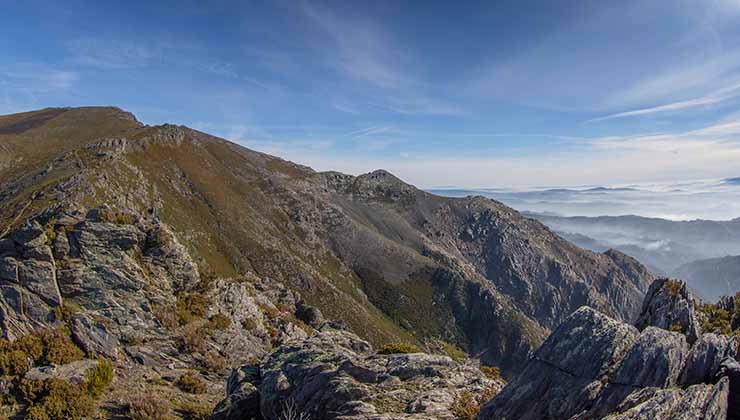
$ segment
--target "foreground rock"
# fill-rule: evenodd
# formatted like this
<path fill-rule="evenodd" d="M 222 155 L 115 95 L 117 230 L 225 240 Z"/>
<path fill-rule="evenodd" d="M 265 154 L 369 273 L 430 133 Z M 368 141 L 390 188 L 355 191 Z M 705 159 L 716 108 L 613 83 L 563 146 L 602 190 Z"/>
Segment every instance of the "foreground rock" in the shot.
<path fill-rule="evenodd" d="M 217 407 L 212 420 L 231 420 L 256 418 L 277 419 L 287 410 L 294 409 L 312 419 L 362 420 L 379 419 L 453 419 L 452 406 L 462 393 L 493 395 L 503 386 L 503 379 L 488 379 L 474 364 L 461 364 L 446 356 L 421 353 L 381 355 L 374 352 L 369 344 L 348 331 L 334 328 L 331 324 L 325 322 L 315 334 L 305 339 L 287 342 L 257 365 L 248 365 L 233 372 L 227 389 L 228 397 Z"/>
<path fill-rule="evenodd" d="M 621 419 L 725 419 L 735 408 L 731 393 L 739 384 L 732 373 L 735 365 L 726 360 L 734 360 L 738 346 L 737 339 L 709 333 L 701 336 L 695 308 L 696 302 L 679 280 L 659 279 L 651 287 L 636 324 L 641 330 L 585 307 L 578 310 L 556 329 L 530 360 L 522 373 L 509 383 L 481 412 L 479 419 L 592 419 L 596 418 Z"/>

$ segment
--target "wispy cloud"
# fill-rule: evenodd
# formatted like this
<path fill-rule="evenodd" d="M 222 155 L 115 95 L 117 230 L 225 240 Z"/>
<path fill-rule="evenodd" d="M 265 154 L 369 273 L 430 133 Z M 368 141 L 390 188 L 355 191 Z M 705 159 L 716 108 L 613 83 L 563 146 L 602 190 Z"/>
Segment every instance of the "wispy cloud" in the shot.
<path fill-rule="evenodd" d="M 688 100 L 674 102 L 657 106 L 639 109 L 617 113 L 589 120 L 589 122 L 595 122 L 619 118 L 648 115 L 653 114 L 675 111 L 704 106 L 714 105 L 740 96 L 740 84 L 736 84 L 715 91 L 705 96 Z"/>

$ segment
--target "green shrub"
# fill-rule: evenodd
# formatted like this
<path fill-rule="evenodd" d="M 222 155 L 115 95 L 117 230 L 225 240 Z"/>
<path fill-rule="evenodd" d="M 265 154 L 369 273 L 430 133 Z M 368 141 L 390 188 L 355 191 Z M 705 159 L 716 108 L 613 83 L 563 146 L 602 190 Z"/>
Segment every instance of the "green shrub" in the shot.
<path fill-rule="evenodd" d="M 490 379 L 495 380 L 500 379 L 501 377 L 501 373 L 499 368 L 492 366 L 482 365 L 481 364 L 480 369 L 484 374 L 484 375 Z"/>
<path fill-rule="evenodd" d="M 22 337 L 11 343 L 6 340 L 0 340 L 0 374 L 15 376 L 21 376 L 27 372 L 32 365 L 65 364 L 83 358 L 84 354 L 71 340 L 66 329 L 56 330 L 41 329 Z"/>
<path fill-rule="evenodd" d="M 43 356 L 39 362 L 44 365 L 49 364 L 56 364 L 60 365 L 70 363 L 83 358 L 84 354 L 81 349 L 74 344 L 70 338 L 68 331 L 63 329 L 59 330 L 39 330 L 37 331 L 44 345 L 44 352 Z"/>
<path fill-rule="evenodd" d="M 422 353 L 423 351 L 417 346 L 413 344 L 401 342 L 396 343 L 391 343 L 383 345 L 377 352 L 379 354 L 392 354 L 415 353 Z"/>
<path fill-rule="evenodd" d="M 127 213 L 114 211 L 107 209 L 101 209 L 99 212 L 99 218 L 102 222 L 106 222 L 111 223 L 122 225 L 129 225 L 134 223 L 134 219 L 133 215 Z"/>
<path fill-rule="evenodd" d="M 466 358 L 466 354 L 460 349 L 455 345 L 450 343 L 444 342 L 442 345 L 444 350 L 447 355 L 455 361 L 459 363 L 463 362 Z"/>
<path fill-rule="evenodd" d="M 55 307 L 53 311 L 54 319 L 57 321 L 67 322 L 71 322 L 73 315 L 80 312 L 81 308 L 79 305 L 72 302 L 65 301 L 61 306 Z"/>
<path fill-rule="evenodd" d="M 226 370 L 229 366 L 228 360 L 217 352 L 215 351 L 209 351 L 205 356 L 203 362 L 205 368 L 209 371 L 218 373 Z"/>
<path fill-rule="evenodd" d="M 182 390 L 189 393 L 196 394 L 203 394 L 206 390 L 206 384 L 196 373 L 192 372 L 186 372 L 177 380 L 175 385 Z"/>
<path fill-rule="evenodd" d="M 187 353 L 202 353 L 205 349 L 206 337 L 208 333 L 208 329 L 207 326 L 200 326 L 192 323 L 185 326 L 179 338 L 179 351 Z"/>
<path fill-rule="evenodd" d="M 112 380 L 114 372 L 114 368 L 112 363 L 106 359 L 102 358 L 98 358 L 98 364 L 87 373 L 85 379 L 84 386 L 87 392 L 91 397 L 95 398 L 99 397 Z"/>
<path fill-rule="evenodd" d="M 217 313 L 210 318 L 209 322 L 212 329 L 219 330 L 223 330 L 228 329 L 231 325 L 231 319 L 221 313 Z"/>
<path fill-rule="evenodd" d="M 181 325 L 184 325 L 198 319 L 205 317 L 207 313 L 207 308 L 209 304 L 208 299 L 202 293 L 190 293 L 177 298 L 175 310 Z"/>
<path fill-rule="evenodd" d="M 147 393 L 132 396 L 127 405 L 128 411 L 128 417 L 132 420 L 172 420 L 174 419 L 169 401 L 155 394 Z"/>
<path fill-rule="evenodd" d="M 464 391 L 457 396 L 450 408 L 450 410 L 457 420 L 475 420 L 482 406 L 488 402 L 495 394 L 496 388 L 492 386 L 482 389 L 477 395 L 469 391 Z"/>
<path fill-rule="evenodd" d="M 682 283 L 677 280 L 669 279 L 665 282 L 664 286 L 668 292 L 670 296 L 671 296 L 675 297 L 679 295 L 682 288 Z"/>
<path fill-rule="evenodd" d="M 250 331 L 254 330 L 257 326 L 256 322 L 253 319 L 249 318 L 244 318 L 241 322 L 243 328 L 249 331 Z"/>
<path fill-rule="evenodd" d="M 207 420 L 210 416 L 213 410 L 213 407 L 207 404 L 203 403 L 183 402 L 185 403 L 181 404 L 178 410 L 182 413 L 183 418 L 186 420 Z"/>
<path fill-rule="evenodd" d="M 81 388 L 62 380 L 55 379 L 51 379 L 44 382 L 43 389 L 36 391 L 35 399 L 28 409 L 25 418 L 28 420 L 78 420 L 89 417 L 92 413 L 94 409 L 94 404 L 92 398 Z"/>
<path fill-rule="evenodd" d="M 683 327 L 678 321 L 670 326 L 668 330 L 672 332 L 683 333 Z"/>
<path fill-rule="evenodd" d="M 180 320 L 177 312 L 175 308 L 171 306 L 157 305 L 153 307 L 152 311 L 155 318 L 162 326 L 169 329 L 173 329 L 177 328 L 180 324 Z"/>

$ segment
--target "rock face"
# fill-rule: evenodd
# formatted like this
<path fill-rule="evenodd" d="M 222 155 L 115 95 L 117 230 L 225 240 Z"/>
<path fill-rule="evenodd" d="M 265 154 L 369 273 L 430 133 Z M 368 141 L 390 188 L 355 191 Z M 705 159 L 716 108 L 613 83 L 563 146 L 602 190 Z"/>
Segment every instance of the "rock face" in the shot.
<path fill-rule="evenodd" d="M 247 365 L 233 372 L 227 388 L 228 397 L 215 410 L 213 420 L 230 420 L 254 418 L 277 419 L 290 407 L 314 419 L 427 419 L 454 419 L 450 407 L 462 392 L 495 394 L 503 385 L 502 379 L 488 379 L 475 365 L 458 363 L 448 357 L 421 353 L 381 355 L 373 352 L 370 344 L 347 331 L 335 328 L 329 323 L 325 323 L 311 337 L 287 342 L 257 365 Z"/>
<path fill-rule="evenodd" d="M 680 280 L 658 279 L 651 287 L 637 322 L 637 328 L 603 315 L 589 308 L 581 308 L 556 329 L 530 360 L 522 373 L 512 380 L 481 412 L 479 419 L 590 419 L 594 418 L 629 419 L 679 418 L 684 419 L 726 419 L 736 403 L 730 391 L 739 385 L 733 376 L 735 361 L 738 345 L 737 339 L 713 334 L 698 335 L 697 315 L 694 311 L 694 299 Z M 682 332 L 667 331 L 668 327 Z"/>

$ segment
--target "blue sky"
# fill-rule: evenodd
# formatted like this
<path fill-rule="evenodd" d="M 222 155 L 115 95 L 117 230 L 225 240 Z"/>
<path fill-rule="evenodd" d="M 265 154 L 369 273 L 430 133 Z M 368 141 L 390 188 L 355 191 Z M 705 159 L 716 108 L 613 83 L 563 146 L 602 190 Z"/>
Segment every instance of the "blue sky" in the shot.
<path fill-rule="evenodd" d="M 408 1 L 96 1 L 0 0 L 0 114 L 52 106 L 115 105 L 133 112 L 146 124 L 181 123 L 321 170 L 335 169 L 356 174 L 383 167 L 422 187 L 449 185 L 472 187 L 634 183 L 740 176 L 740 0 L 666 1 L 486 1 L 476 2 Z"/>

